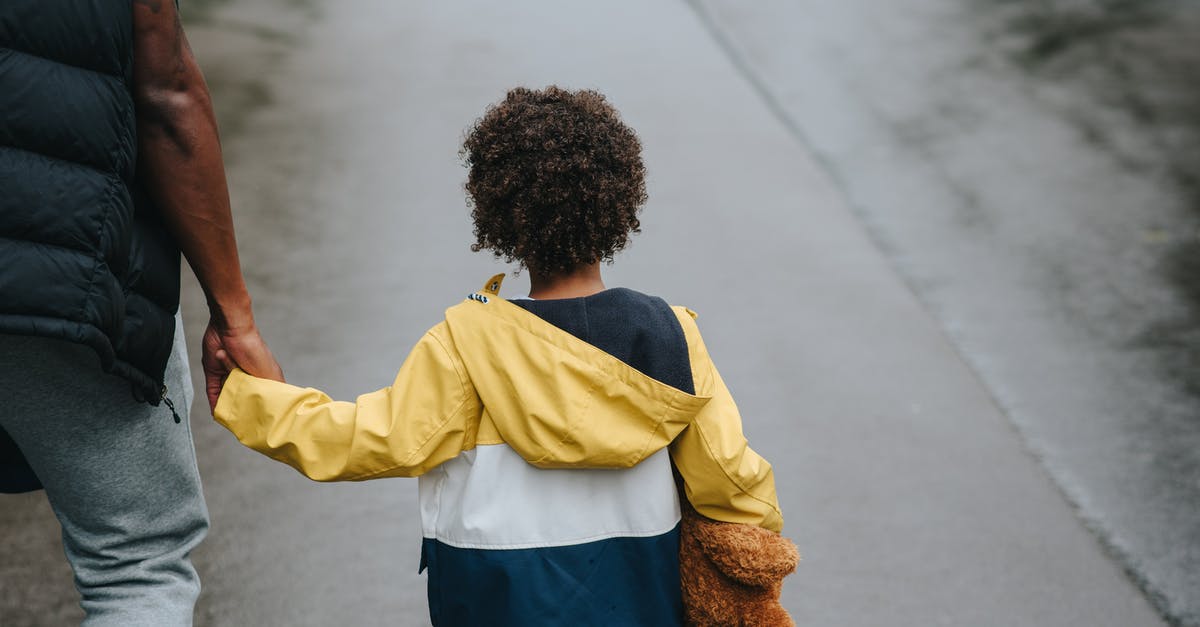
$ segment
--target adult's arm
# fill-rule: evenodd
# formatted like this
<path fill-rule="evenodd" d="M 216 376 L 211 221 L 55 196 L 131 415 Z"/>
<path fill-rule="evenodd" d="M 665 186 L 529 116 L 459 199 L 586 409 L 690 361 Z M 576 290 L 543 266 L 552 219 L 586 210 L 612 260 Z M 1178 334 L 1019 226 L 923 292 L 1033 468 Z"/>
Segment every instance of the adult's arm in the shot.
<path fill-rule="evenodd" d="M 282 372 L 256 327 L 249 296 L 239 262 L 216 121 L 206 84 L 189 46 L 173 0 L 136 0 L 133 4 L 134 52 L 133 73 L 139 147 L 139 172 L 144 185 L 163 212 L 165 221 L 204 290 L 210 311 L 210 321 L 202 342 L 202 358 L 210 407 L 214 405 L 223 379 L 228 373 L 215 355 L 222 348 L 242 369 L 259 377 L 282 380 Z"/>

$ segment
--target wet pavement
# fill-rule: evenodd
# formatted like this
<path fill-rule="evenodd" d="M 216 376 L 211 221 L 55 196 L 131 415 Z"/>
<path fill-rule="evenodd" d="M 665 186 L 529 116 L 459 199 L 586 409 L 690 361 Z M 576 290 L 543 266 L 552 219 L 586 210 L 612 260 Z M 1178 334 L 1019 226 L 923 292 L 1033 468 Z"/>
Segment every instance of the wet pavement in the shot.
<path fill-rule="evenodd" d="M 1183 2 L 963 2 L 920 0 L 898 3 L 772 3 L 770 11 L 729 2 L 704 0 L 696 5 L 796 135 L 822 161 L 876 241 L 1000 403 L 1082 518 L 1164 612 L 1186 625 L 1200 625 L 1200 261 L 1200 83 L 1200 5 Z"/>
<path fill-rule="evenodd" d="M 981 50 L 999 16 L 932 0 L 897 3 L 626 3 L 406 3 L 354 0 L 332 9 L 302 0 L 192 4 L 188 29 L 218 104 L 243 256 L 260 323 L 291 381 L 346 398 L 387 385 L 410 345 L 450 306 L 503 266 L 472 252 L 457 146 L 468 123 L 513 84 L 597 87 L 606 93 L 643 137 L 650 177 L 644 232 L 608 272 L 608 283 L 653 292 L 697 310 L 711 350 L 743 411 L 750 440 L 775 465 L 787 526 L 806 558 L 784 589 L 784 603 L 802 625 L 1163 625 L 1124 567 L 1153 592 L 1158 605 L 1186 616 L 1196 560 L 1195 404 L 1175 378 L 1162 376 L 1164 350 L 1137 346 L 1127 335 L 1153 318 L 1190 311 L 1158 266 L 1164 237 L 1173 244 L 1189 218 L 1153 178 L 1113 166 L 1058 109 L 1087 87 L 1049 84 Z M 205 584 L 197 625 L 425 625 L 424 579 L 416 573 L 419 526 L 413 480 L 320 485 L 242 448 L 197 405 L 192 415 L 214 529 L 195 557 Z M 0 626 L 69 624 L 79 616 L 52 515 L 39 495 L 3 499 L 0 519 Z M 206 318 L 194 286 L 183 302 L 193 347 Z M 523 277 L 506 285 L 509 296 L 522 295 Z"/>

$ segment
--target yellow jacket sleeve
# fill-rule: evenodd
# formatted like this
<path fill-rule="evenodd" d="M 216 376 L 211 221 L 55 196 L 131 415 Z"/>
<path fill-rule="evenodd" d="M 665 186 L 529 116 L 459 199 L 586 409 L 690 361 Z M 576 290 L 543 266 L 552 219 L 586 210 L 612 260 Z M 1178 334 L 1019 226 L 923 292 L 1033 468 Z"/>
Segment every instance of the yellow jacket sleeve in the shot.
<path fill-rule="evenodd" d="M 732 397 L 711 360 L 690 311 L 677 307 L 677 313 L 688 343 L 696 394 L 712 397 L 691 423 L 670 445 L 670 455 L 684 482 L 684 491 L 689 501 L 700 514 L 713 520 L 754 525 L 778 532 L 782 530 L 783 518 L 778 504 L 772 468 L 769 463 L 750 448 L 743 434 L 740 415 Z"/>
<path fill-rule="evenodd" d="M 393 476 L 418 476 L 474 445 L 481 406 L 460 359 L 449 343 L 443 324 L 429 331 L 417 344 L 399 370 L 391 387 L 359 396 L 355 402 L 334 401 L 321 391 L 253 377 L 237 369 L 231 374 L 222 391 L 213 416 L 244 445 L 291 466 L 315 481 L 350 481 Z"/>

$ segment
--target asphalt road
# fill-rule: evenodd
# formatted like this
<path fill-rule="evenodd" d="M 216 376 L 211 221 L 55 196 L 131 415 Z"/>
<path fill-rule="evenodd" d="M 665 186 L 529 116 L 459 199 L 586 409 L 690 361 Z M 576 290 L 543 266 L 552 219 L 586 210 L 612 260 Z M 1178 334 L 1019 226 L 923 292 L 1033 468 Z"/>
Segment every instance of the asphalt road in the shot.
<path fill-rule="evenodd" d="M 346 398 L 387 385 L 410 345 L 450 306 L 503 266 L 468 250 L 471 239 L 457 150 L 464 127 L 510 86 L 555 84 L 604 90 L 642 137 L 651 179 L 643 233 L 607 273 L 607 282 L 654 293 L 697 310 L 711 351 L 741 407 L 752 445 L 774 463 L 788 528 L 806 558 L 784 589 L 784 602 L 801 625 L 1077 625 L 1122 627 L 1165 624 L 1079 515 L 1014 425 L 1007 391 L 962 343 L 963 330 L 914 278 L 912 257 L 869 212 L 832 157 L 788 116 L 806 93 L 838 98 L 825 82 L 800 91 L 796 76 L 838 75 L 861 59 L 827 50 L 825 56 L 784 62 L 793 33 L 763 28 L 805 22 L 793 14 L 772 20 L 728 3 L 630 2 L 623 4 L 346 1 L 333 9 L 300 0 L 200 4 L 189 17 L 189 35 L 212 85 L 222 126 L 243 256 L 259 319 L 290 380 Z M 419 534 L 415 482 L 400 480 L 321 486 L 242 448 L 197 405 L 191 413 L 214 529 L 194 557 L 206 584 L 196 615 L 198 625 L 426 625 L 423 578 L 416 573 Z M 79 617 L 53 519 L 39 494 L 0 500 L 0 625 L 68 624 Z M 857 99 L 842 93 L 818 126 L 886 151 L 889 139 L 853 118 Z M 893 207 L 916 211 L 925 203 L 898 174 L 873 185 L 892 188 Z M 935 245 L 946 275 L 973 256 L 958 240 L 943 239 Z M 185 294 L 184 312 L 193 347 L 206 316 L 195 288 Z M 1058 386 L 1073 387 L 1077 373 L 1052 371 Z M 817 44 L 826 40 L 810 20 L 805 30 Z M 523 294 L 520 278 L 505 286 L 510 296 Z M 938 225 L 912 212 L 904 223 Z"/>
<path fill-rule="evenodd" d="M 1088 526 L 1163 612 L 1187 625 L 1200 625 L 1200 193 L 1195 145 L 1200 144 L 1200 87 L 1175 77 L 1200 73 L 1200 27 L 1200 6 L 1187 2 L 1105 3 L 909 0 L 899 3 L 770 2 L 767 6 L 704 0 L 695 3 L 714 33 L 780 118 L 826 169 L 878 245 L 1000 404 Z"/>

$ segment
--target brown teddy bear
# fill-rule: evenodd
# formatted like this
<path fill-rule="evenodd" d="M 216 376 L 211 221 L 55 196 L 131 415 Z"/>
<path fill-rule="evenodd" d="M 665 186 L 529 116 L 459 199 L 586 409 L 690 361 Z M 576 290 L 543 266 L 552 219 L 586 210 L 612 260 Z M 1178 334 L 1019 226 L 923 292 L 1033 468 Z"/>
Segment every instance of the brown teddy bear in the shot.
<path fill-rule="evenodd" d="M 682 512 L 680 550 L 680 569 L 686 624 L 697 627 L 724 626 L 757 627 L 793 626 L 794 622 L 779 602 L 783 578 L 794 571 L 800 558 L 797 548 L 791 541 L 777 533 L 751 525 L 713 521 L 697 513 L 682 494 L 680 498 Z"/>

